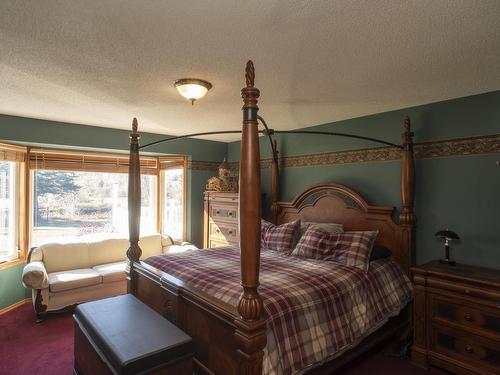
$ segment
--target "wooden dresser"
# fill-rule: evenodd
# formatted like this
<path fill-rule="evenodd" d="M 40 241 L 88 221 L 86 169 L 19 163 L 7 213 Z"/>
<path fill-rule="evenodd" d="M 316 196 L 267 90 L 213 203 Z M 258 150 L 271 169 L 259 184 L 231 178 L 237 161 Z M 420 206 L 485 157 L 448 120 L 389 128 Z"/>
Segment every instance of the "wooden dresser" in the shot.
<path fill-rule="evenodd" d="M 450 266 L 441 264 L 436 260 L 421 266 L 412 268 L 414 283 L 414 341 L 412 349 L 412 361 L 415 365 L 426 368 L 429 364 L 438 366 L 457 374 L 500 374 L 500 270 L 463 265 Z"/>
<path fill-rule="evenodd" d="M 213 248 L 233 244 L 237 245 L 239 241 L 238 226 L 238 193 L 216 192 L 210 192 L 206 191 L 204 195 L 204 248 Z"/>

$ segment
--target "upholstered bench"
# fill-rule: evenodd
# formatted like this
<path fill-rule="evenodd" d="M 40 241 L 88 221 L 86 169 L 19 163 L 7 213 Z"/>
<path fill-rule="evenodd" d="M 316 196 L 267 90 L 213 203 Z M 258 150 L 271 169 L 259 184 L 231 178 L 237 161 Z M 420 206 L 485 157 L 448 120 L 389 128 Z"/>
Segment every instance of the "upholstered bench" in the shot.
<path fill-rule="evenodd" d="M 74 354 L 74 373 L 80 375 L 121 374 L 174 374 L 179 375 L 192 374 L 192 364 L 193 348 L 191 338 L 181 330 L 133 296 L 128 294 L 120 296 L 81 304 L 76 308 L 74 316 L 75 325 Z"/>

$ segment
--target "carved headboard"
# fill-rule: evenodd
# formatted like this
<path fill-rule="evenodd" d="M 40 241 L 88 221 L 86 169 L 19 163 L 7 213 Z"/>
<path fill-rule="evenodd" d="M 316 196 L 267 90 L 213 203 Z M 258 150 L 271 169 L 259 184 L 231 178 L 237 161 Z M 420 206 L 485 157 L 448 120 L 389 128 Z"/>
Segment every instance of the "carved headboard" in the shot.
<path fill-rule="evenodd" d="M 408 274 L 412 261 L 411 246 L 404 234 L 405 230 L 404 226 L 394 223 L 392 216 L 394 207 L 371 206 L 357 193 L 346 186 L 335 184 L 321 184 L 310 187 L 300 194 L 290 203 L 279 202 L 279 214 L 277 220 L 279 224 L 295 220 L 299 218 L 304 221 L 331 223 L 338 223 L 343 225 L 345 231 L 380 230 L 376 242 L 389 248 L 393 252 L 393 257 Z"/>

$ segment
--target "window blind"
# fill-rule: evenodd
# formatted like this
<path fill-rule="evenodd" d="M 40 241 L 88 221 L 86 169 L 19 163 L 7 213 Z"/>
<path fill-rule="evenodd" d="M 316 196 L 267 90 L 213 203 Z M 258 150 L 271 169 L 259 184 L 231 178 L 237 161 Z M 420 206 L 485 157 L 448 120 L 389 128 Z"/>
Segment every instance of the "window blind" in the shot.
<path fill-rule="evenodd" d="M 158 158 L 159 162 L 159 167 L 161 170 L 170 169 L 181 169 L 185 167 L 185 157 L 181 156 L 175 156 L 173 157 L 169 156 L 167 157 L 160 157 Z"/>
<path fill-rule="evenodd" d="M 30 169 L 45 170 L 58 170 L 77 171 L 100 172 L 123 173 L 128 173 L 129 161 L 129 154 L 121 154 L 86 152 L 81 152 L 62 150 L 38 149 L 30 149 L 29 156 L 29 165 Z M 149 157 L 141 157 L 140 162 L 141 174 L 157 175 L 158 170 L 158 159 L 155 157 Z"/>
<path fill-rule="evenodd" d="M 10 144 L 0 143 L 0 161 L 22 162 L 26 162 L 27 147 L 21 146 Z"/>

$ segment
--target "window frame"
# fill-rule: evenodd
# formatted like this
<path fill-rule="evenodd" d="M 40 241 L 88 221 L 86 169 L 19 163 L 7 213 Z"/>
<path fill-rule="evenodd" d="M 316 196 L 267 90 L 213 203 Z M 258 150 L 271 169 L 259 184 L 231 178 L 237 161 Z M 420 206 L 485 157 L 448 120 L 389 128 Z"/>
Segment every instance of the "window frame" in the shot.
<path fill-rule="evenodd" d="M 40 164 L 44 164 L 42 169 L 49 170 L 72 171 L 87 171 L 124 173 L 128 172 L 129 154 L 121 152 L 106 152 L 79 150 L 72 148 L 65 149 L 33 147 L 28 150 L 26 172 L 26 195 L 27 199 L 24 223 L 25 223 L 26 243 L 31 245 L 32 215 L 32 210 L 33 199 L 31 186 L 32 182 L 31 173 Z M 163 234 L 164 192 L 164 180 L 162 172 L 167 164 L 174 163 L 182 168 L 183 174 L 182 241 L 186 241 L 187 233 L 187 184 L 188 158 L 184 155 L 165 155 L 159 156 L 141 155 L 141 175 L 156 175 L 156 232 Z M 77 169 L 69 168 L 76 163 L 87 163 L 89 166 L 82 166 Z M 40 161 L 35 157 L 40 154 Z M 45 162 L 43 159 L 45 154 Z"/>
<path fill-rule="evenodd" d="M 163 171 L 168 169 L 168 163 L 174 163 L 176 167 L 183 170 L 183 204 L 182 202 L 183 210 L 183 220 L 182 237 L 181 241 L 186 241 L 187 233 L 187 180 L 188 160 L 186 156 L 160 156 L 158 159 L 158 184 L 159 182 L 158 191 L 159 195 L 158 203 L 159 207 L 158 226 L 158 233 L 164 235 L 168 235 L 163 232 L 163 221 L 165 206 L 164 207 L 165 187 L 165 180 Z"/>
<path fill-rule="evenodd" d="M 26 192 L 27 192 L 27 185 L 26 181 L 28 168 L 26 167 L 27 155 L 29 151 L 27 147 L 14 144 L 0 142 L 0 160 L 15 163 L 15 200 L 16 234 L 16 258 L 9 259 L 0 263 L 0 270 L 16 266 L 25 262 L 28 253 L 27 244 L 27 232 L 26 215 L 28 212 L 28 208 Z"/>
<path fill-rule="evenodd" d="M 66 149 L 54 148 L 29 147 L 11 143 L 0 142 L 0 160 L 16 161 L 16 183 L 17 197 L 16 202 L 17 228 L 17 258 L 0 263 L 0 270 L 25 263 L 30 252 L 32 221 L 32 183 L 31 172 L 37 170 L 33 166 L 34 154 L 40 155 L 44 153 L 51 156 L 44 161 L 59 168 L 39 168 L 49 170 L 74 171 L 88 171 L 126 173 L 128 169 L 128 162 L 129 154 L 121 152 L 105 152 L 70 148 Z M 188 196 L 187 192 L 188 180 L 188 157 L 184 155 L 158 156 L 144 154 L 141 158 L 141 174 L 152 175 L 156 176 L 157 232 L 163 234 L 164 194 L 164 178 L 162 172 L 167 164 L 173 162 L 183 170 L 183 205 L 182 242 L 187 240 L 187 230 Z M 91 163 L 79 169 L 69 168 L 74 161 L 87 158 Z M 57 155 L 61 156 L 62 163 L 57 164 Z M 39 161 L 35 159 L 35 167 Z"/>
<path fill-rule="evenodd" d="M 33 227 L 33 190 L 34 176 L 33 172 L 40 170 L 67 172 L 88 172 L 128 174 L 129 168 L 129 153 L 117 152 L 105 152 L 88 150 L 47 148 L 36 147 L 30 148 L 27 159 L 28 161 L 28 193 L 30 201 L 27 212 L 27 223 L 28 243 L 33 247 L 31 235 Z M 156 176 L 156 222 L 155 229 L 157 233 L 160 233 L 158 224 L 159 222 L 158 201 L 159 197 L 158 188 L 159 173 L 158 160 L 159 156 L 141 155 L 140 161 L 141 167 L 141 176 Z"/>

